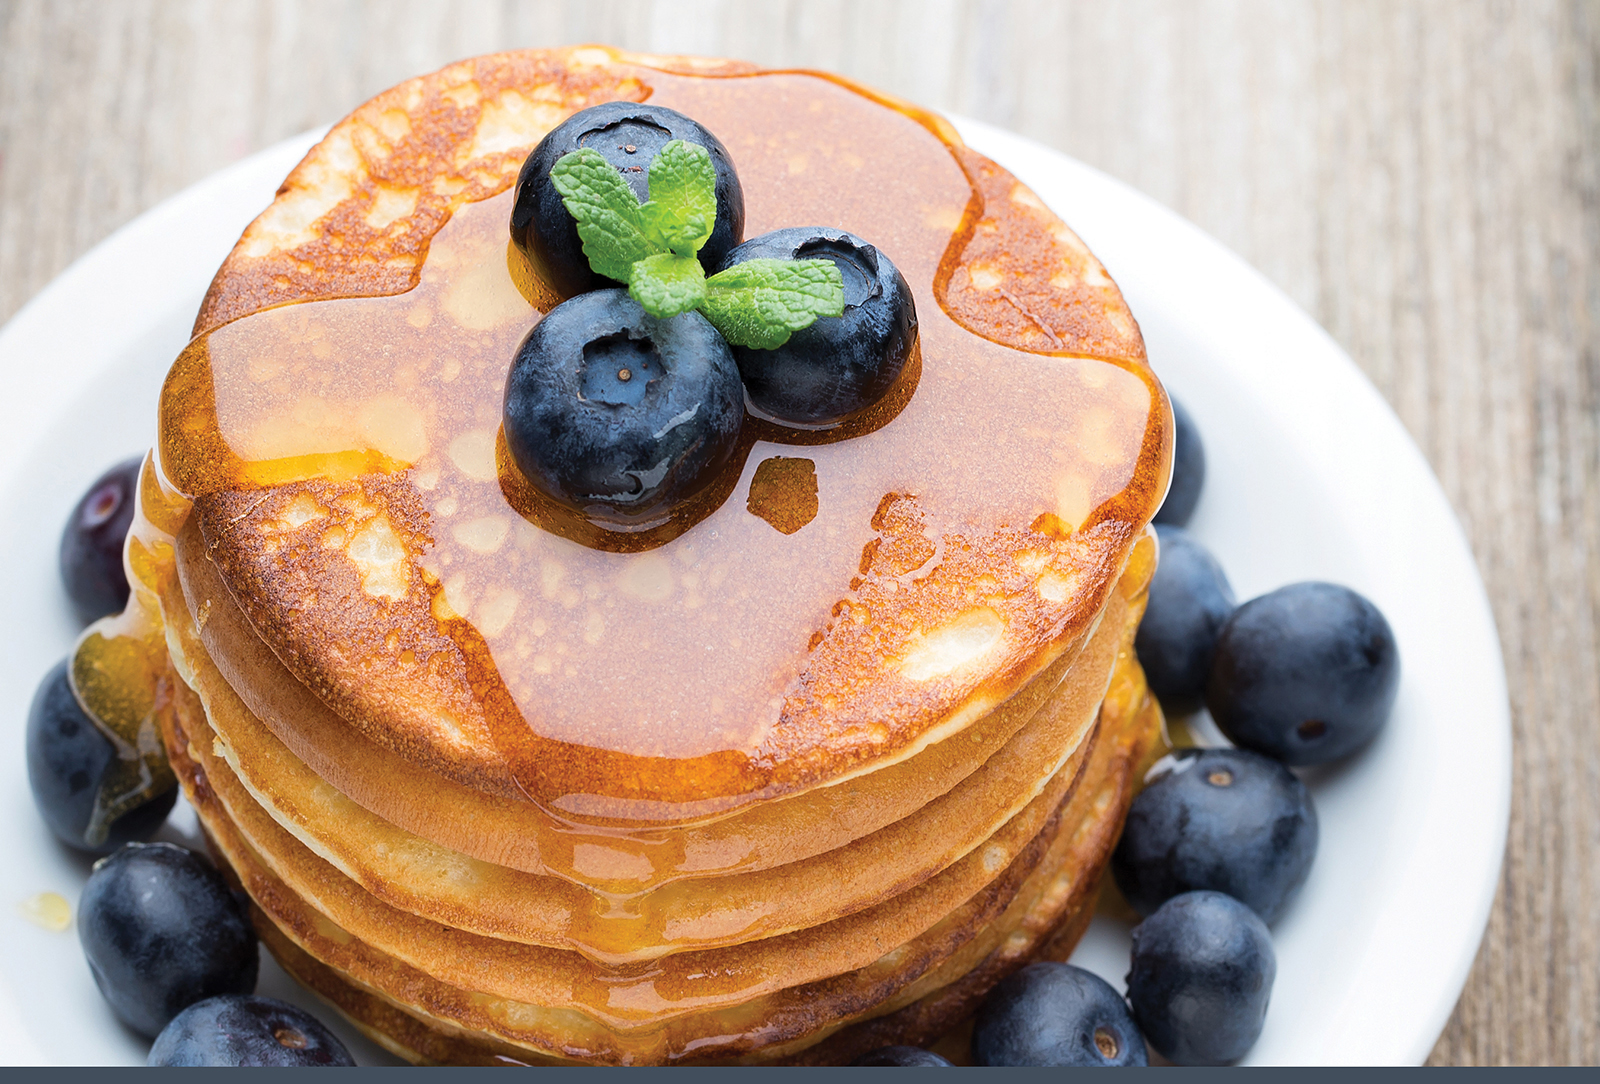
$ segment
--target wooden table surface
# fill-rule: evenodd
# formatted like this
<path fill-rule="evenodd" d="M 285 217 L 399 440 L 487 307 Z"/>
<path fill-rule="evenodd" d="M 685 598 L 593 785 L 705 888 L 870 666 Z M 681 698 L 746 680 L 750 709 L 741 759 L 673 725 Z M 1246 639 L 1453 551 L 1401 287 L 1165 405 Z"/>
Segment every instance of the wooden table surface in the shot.
<path fill-rule="evenodd" d="M 1600 1059 L 1600 680 L 1596 664 L 1600 591 L 1600 239 L 1600 7 L 1578 3 L 1222 0 L 1055 3 L 954 0 L 912 2 L 692 0 L 515 3 L 510 0 L 0 0 L 0 322 L 106 234 L 163 198 L 246 154 L 341 115 L 385 86 L 465 56 L 505 48 L 600 41 L 638 50 L 702 53 L 838 71 L 902 96 L 1014 129 L 1101 168 L 1173 207 L 1259 267 L 1322 324 L 1376 382 L 1432 463 L 1464 526 L 1488 587 L 1505 653 L 1515 731 L 1515 787 L 1509 845 L 1498 901 L 1469 984 L 1431 1059 L 1438 1063 L 1593 1063 Z"/>

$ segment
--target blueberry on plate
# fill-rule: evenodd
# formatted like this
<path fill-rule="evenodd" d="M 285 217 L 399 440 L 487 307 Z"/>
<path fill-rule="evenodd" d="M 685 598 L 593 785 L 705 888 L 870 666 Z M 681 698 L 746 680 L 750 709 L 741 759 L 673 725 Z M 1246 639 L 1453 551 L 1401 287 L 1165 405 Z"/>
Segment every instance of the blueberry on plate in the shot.
<path fill-rule="evenodd" d="M 116 1016 L 137 1032 L 153 1038 L 185 1007 L 221 994 L 251 994 L 256 984 L 259 962 L 257 939 L 243 909 L 216 869 L 198 854 L 168 843 L 130 844 L 96 863 L 80 896 L 78 926 L 80 940 L 94 979 Z"/>
<path fill-rule="evenodd" d="M 1028 966 L 1005 979 L 992 990 L 976 1014 L 971 1047 L 976 1064 L 986 1066 L 1146 1066 L 1146 1046 L 1121 995 L 1100 977 L 1080 968 L 1056 962 L 1039 962 Z"/>
<path fill-rule="evenodd" d="M 1204 482 L 1206 468 L 1205 455 L 1198 430 L 1192 418 L 1177 399 L 1169 396 L 1175 419 L 1175 442 L 1172 475 L 1166 499 L 1153 518 L 1156 523 L 1182 527 L 1188 523 L 1197 505 Z"/>
<path fill-rule="evenodd" d="M 506 386 L 503 429 L 509 451 L 521 473 L 545 496 L 593 521 L 622 527 L 653 525 L 679 503 L 705 487 L 727 463 L 736 445 L 744 414 L 738 372 L 726 341 L 698 311 L 663 320 L 650 316 L 623 289 L 585 293 L 560 304 L 535 325 L 518 350 Z"/>
<path fill-rule="evenodd" d="M 713 134 L 689 117 L 668 108 L 645 103 L 609 102 L 577 112 L 546 135 L 526 160 L 520 172 L 510 224 L 512 239 L 555 291 L 565 298 L 615 283 L 594 273 L 583 251 L 576 224 L 551 180 L 551 171 L 562 156 L 587 147 L 598 152 L 616 167 L 643 204 L 648 198 L 648 170 L 657 153 L 667 143 L 677 139 L 705 147 L 714 166 L 717 215 L 712 232 L 697 255 L 708 274 L 743 237 L 745 215 L 742 189 L 727 150 Z"/>
<path fill-rule="evenodd" d="M 1308 788 L 1282 764 L 1249 751 L 1234 749 L 1183 749 L 1167 757 L 1168 770 L 1146 786 L 1133 801 L 1111 864 L 1116 884 L 1130 905 L 1142 916 L 1148 916 L 1170 898 L 1195 890 L 1220 891 L 1248 905 L 1269 925 L 1277 919 L 1308 877 L 1318 843 L 1318 821 Z"/>
<path fill-rule="evenodd" d="M 1366 598 L 1344 586 L 1306 581 L 1284 587 L 1240 605 L 1220 632 L 1206 692 L 1206 704 L 1220 729 L 1233 743 L 1295 766 L 1325 763 L 1348 755 L 1373 740 L 1387 719 L 1399 686 L 1399 658 L 1393 632 L 1380 611 Z"/>
<path fill-rule="evenodd" d="M 820 317 L 775 349 L 733 348 L 750 403 L 762 415 L 782 424 L 811 428 L 834 426 L 881 400 L 902 372 L 916 339 L 917 317 L 911 291 L 891 260 L 873 245 L 846 231 L 818 227 L 798 227 L 773 231 L 745 242 L 726 255 L 718 271 L 752 259 L 830 259 L 839 269 L 843 279 L 845 309 L 840 317 Z"/>
<path fill-rule="evenodd" d="M 1150 687 L 1164 703 L 1179 710 L 1198 708 L 1211 668 L 1217 637 L 1235 606 L 1234 594 L 1221 567 L 1211 553 L 1183 528 L 1157 525 L 1161 556 L 1149 588 L 1147 608 L 1136 633 L 1135 648 Z"/>
<path fill-rule="evenodd" d="M 1261 1032 L 1276 971 L 1275 953 L 1265 924 L 1249 907 L 1220 892 L 1196 891 L 1171 899 L 1132 930 L 1132 963 L 1127 983 L 1133 1016 L 1152 1048 L 1177 1065 L 1224 1065 L 1236 1061 L 1249 1051 Z"/>
<path fill-rule="evenodd" d="M 59 564 L 63 583 L 80 621 L 86 624 L 124 609 L 130 592 L 123 564 L 124 542 L 135 512 L 139 477 L 143 461 L 142 455 L 117 464 L 96 480 L 74 508 L 63 533 L 59 551 Z"/>
<path fill-rule="evenodd" d="M 349 1066 L 356 1064 L 344 1044 L 317 1019 L 298 1007 L 271 998 L 236 994 L 213 997 L 191 1005 L 174 1017 L 157 1037 L 147 1057 L 147 1066 L 182 1066 L 300 1067 Z"/>
<path fill-rule="evenodd" d="M 953 1067 L 951 1062 L 936 1053 L 914 1046 L 896 1045 L 881 1048 L 864 1055 L 851 1064 L 856 1066 L 921 1067 Z"/>
<path fill-rule="evenodd" d="M 70 683 L 68 660 L 64 660 L 50 671 L 38 688 L 28 714 L 25 741 L 28 778 L 36 808 L 54 835 L 70 847 L 93 854 L 108 854 L 125 843 L 147 839 L 162 826 L 175 801 L 178 788 L 171 779 L 103 827 L 105 838 L 91 841 L 98 804 L 108 799 L 103 791 L 124 762 L 115 743 L 84 709 Z"/>

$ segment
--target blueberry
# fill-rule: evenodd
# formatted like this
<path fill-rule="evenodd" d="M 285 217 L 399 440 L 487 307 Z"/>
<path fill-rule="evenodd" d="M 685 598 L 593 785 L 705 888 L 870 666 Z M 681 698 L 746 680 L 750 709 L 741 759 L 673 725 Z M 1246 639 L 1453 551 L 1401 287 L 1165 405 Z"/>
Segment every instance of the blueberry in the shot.
<path fill-rule="evenodd" d="M 104 826 L 95 824 L 96 805 L 109 797 L 102 788 L 121 781 L 114 776 L 124 763 L 116 744 L 83 708 L 70 684 L 67 660 L 60 662 L 41 682 L 29 711 L 26 732 L 26 756 L 29 781 L 36 808 L 54 835 L 71 847 L 94 854 L 108 854 L 127 842 L 147 839 L 160 828 L 174 804 L 177 792 L 175 781 L 164 779 L 165 785 Z"/>
<path fill-rule="evenodd" d="M 1221 891 L 1248 905 L 1269 925 L 1277 919 L 1308 877 L 1318 840 L 1318 820 L 1306 786 L 1283 765 L 1254 753 L 1235 749 L 1184 749 L 1172 754 L 1170 770 L 1153 781 L 1134 799 L 1111 863 L 1117 886 L 1134 910 L 1146 917 L 1171 898 L 1198 889 Z"/>
<path fill-rule="evenodd" d="M 312 1015 L 292 1005 L 271 998 L 240 995 L 220 995 L 191 1005 L 174 1017 L 158 1035 L 148 1055 L 147 1066 L 214 1066 L 293 1067 L 352 1066 L 356 1064 L 342 1042 Z"/>
<path fill-rule="evenodd" d="M 1170 708 L 1191 710 L 1199 705 L 1210 671 L 1218 634 L 1235 606 L 1234 594 L 1221 567 L 1210 552 L 1181 527 L 1157 525 L 1161 557 L 1149 589 L 1147 609 L 1136 633 L 1135 648 L 1150 687 Z"/>
<path fill-rule="evenodd" d="M 881 1048 L 864 1055 L 852 1064 L 856 1066 L 920 1067 L 952 1067 L 952 1063 L 936 1053 L 914 1046 L 896 1045 Z"/>
<path fill-rule="evenodd" d="M 733 348 L 751 405 L 762 414 L 780 423 L 811 428 L 832 426 L 878 402 L 894 384 L 909 357 L 916 338 L 917 318 L 911 291 L 891 260 L 874 246 L 846 231 L 817 227 L 800 227 L 772 231 L 741 244 L 720 263 L 718 271 L 751 259 L 828 259 L 841 269 L 846 309 L 839 318 L 823 317 L 792 335 L 784 345 L 772 350 L 737 347 Z"/>
<path fill-rule="evenodd" d="M 521 472 L 543 495 L 594 520 L 622 526 L 649 525 L 707 485 L 727 462 L 737 442 L 744 415 L 738 372 L 726 342 L 697 311 L 661 321 L 647 314 L 623 289 L 586 293 L 557 306 L 535 326 L 519 348 L 507 382 L 504 417 L 507 447 Z"/>
<path fill-rule="evenodd" d="M 130 591 L 123 564 L 124 541 L 133 518 L 143 457 L 134 457 L 116 465 L 96 480 L 74 508 L 61 538 L 59 562 L 63 583 L 80 621 L 86 624 L 107 615 L 120 612 L 126 605 Z"/>
<path fill-rule="evenodd" d="M 1197 429 L 1191 417 L 1176 398 L 1169 397 L 1174 413 L 1176 431 L 1172 474 L 1168 492 L 1163 504 L 1154 517 L 1156 523 L 1182 527 L 1189 521 L 1199 500 L 1205 477 L 1206 466 L 1204 449 Z"/>
<path fill-rule="evenodd" d="M 1002 981 L 988 996 L 976 1014 L 971 1047 L 975 1063 L 985 1066 L 1146 1066 L 1146 1047 L 1121 995 L 1105 981 L 1083 969 L 1062 963 L 1040 962 L 1029 965 Z"/>
<path fill-rule="evenodd" d="M 1236 1061 L 1249 1051 L 1262 1030 L 1276 970 L 1275 955 L 1265 923 L 1247 906 L 1220 892 L 1196 891 L 1173 898 L 1132 930 L 1132 966 L 1127 980 L 1133 1015 L 1152 1048 L 1177 1065 L 1222 1065 Z"/>
<path fill-rule="evenodd" d="M 221 994 L 249 994 L 255 987 L 259 963 L 257 939 L 243 908 L 215 868 L 195 853 L 167 843 L 130 844 L 96 863 L 79 900 L 78 934 L 95 981 L 117 1017 L 134 1030 L 153 1038 L 185 1007 Z"/>
<path fill-rule="evenodd" d="M 1239 606 L 1220 633 L 1206 692 L 1206 703 L 1220 729 L 1235 743 L 1291 765 L 1322 764 L 1350 754 L 1374 738 L 1387 719 L 1398 688 L 1399 660 L 1394 636 L 1382 613 L 1367 599 L 1344 586 L 1307 581 L 1283 587 Z"/>
<path fill-rule="evenodd" d="M 704 146 L 711 158 L 716 177 L 717 216 L 711 234 L 698 255 L 708 274 L 743 237 L 745 215 L 742 189 L 727 150 L 715 136 L 691 118 L 661 106 L 628 102 L 608 102 L 576 113 L 546 135 L 529 156 L 520 171 L 510 225 L 512 239 L 552 287 L 564 298 L 616 283 L 598 276 L 590 267 L 574 221 L 551 180 L 551 171 L 562 156 L 586 147 L 594 149 L 614 164 L 642 203 L 648 199 L 648 168 L 661 147 L 675 139 Z"/>

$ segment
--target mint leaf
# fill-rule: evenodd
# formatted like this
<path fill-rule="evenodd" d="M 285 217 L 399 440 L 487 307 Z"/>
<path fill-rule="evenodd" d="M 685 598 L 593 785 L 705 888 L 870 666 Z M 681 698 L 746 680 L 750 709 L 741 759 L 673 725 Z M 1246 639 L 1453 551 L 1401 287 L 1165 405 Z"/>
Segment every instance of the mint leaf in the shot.
<path fill-rule="evenodd" d="M 680 256 L 669 253 L 658 253 L 637 262 L 632 266 L 628 292 L 651 315 L 664 320 L 698 307 L 705 299 L 707 290 L 703 269 L 694 255 Z"/>
<path fill-rule="evenodd" d="M 731 344 L 761 349 L 774 349 L 784 344 L 793 332 L 808 326 L 819 316 L 842 316 L 844 305 L 841 272 L 833 262 L 825 259 L 797 260 L 754 259 L 734 265 L 705 280 L 706 295 L 700 310 Z"/>
<path fill-rule="evenodd" d="M 663 320 L 699 308 L 730 344 L 774 350 L 820 316 L 838 317 L 845 307 L 840 269 L 829 260 L 748 260 L 707 279 L 695 255 L 709 238 L 716 219 L 715 169 L 706 148 L 677 139 L 663 146 L 651 163 L 648 175 L 650 199 L 641 205 L 611 162 L 589 147 L 564 155 L 552 170 L 552 181 L 577 224 L 585 255 L 595 273 L 629 284 L 630 295 L 650 314 Z"/>
<path fill-rule="evenodd" d="M 663 146 L 649 166 L 648 179 L 650 199 L 642 208 L 646 228 L 655 232 L 664 246 L 680 256 L 693 257 L 710 236 L 716 219 L 715 169 L 707 150 L 702 146 L 674 139 Z"/>
<path fill-rule="evenodd" d="M 568 211 L 575 218 L 585 254 L 594 272 L 609 278 L 627 283 L 633 264 L 659 251 L 648 236 L 638 200 L 616 169 L 592 148 L 584 148 L 563 156 L 552 169 L 551 178 Z"/>

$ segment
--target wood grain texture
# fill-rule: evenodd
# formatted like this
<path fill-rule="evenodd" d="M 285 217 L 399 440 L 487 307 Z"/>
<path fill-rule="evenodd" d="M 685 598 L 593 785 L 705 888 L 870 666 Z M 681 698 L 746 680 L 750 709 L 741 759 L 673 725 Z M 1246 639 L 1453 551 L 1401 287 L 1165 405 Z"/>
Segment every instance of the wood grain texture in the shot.
<path fill-rule="evenodd" d="M 836 70 L 914 100 L 1005 125 L 1083 159 L 1171 205 L 1258 266 L 1332 333 L 1381 388 L 1431 461 L 1462 520 L 1488 585 L 1504 646 L 1516 729 L 1514 818 L 1501 892 L 1471 982 L 1433 1056 L 1435 1063 L 1593 1063 L 1600 1059 L 1600 677 L 1596 663 L 1600 593 L 1600 346 L 1592 320 L 1600 295 L 1600 8 L 1580 3 L 1215 0 L 1075 4 L 992 0 L 725 2 L 717 0 L 515 3 L 492 0 L 165 0 L 0 0 L 0 320 L 9 316 L 74 258 L 127 219 L 213 170 L 282 138 L 336 118 L 386 85 L 460 57 L 507 47 L 601 41 L 636 49 L 717 54 Z"/>

